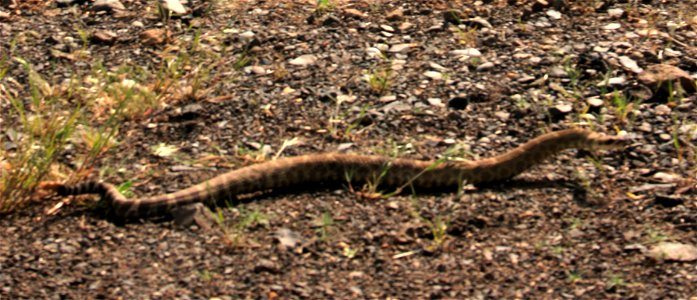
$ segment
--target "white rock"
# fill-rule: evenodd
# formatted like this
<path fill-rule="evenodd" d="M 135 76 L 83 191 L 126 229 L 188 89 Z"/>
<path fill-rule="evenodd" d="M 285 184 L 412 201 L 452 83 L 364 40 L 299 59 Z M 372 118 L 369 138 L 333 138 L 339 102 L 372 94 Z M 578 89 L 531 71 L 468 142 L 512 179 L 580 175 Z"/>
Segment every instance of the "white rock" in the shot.
<path fill-rule="evenodd" d="M 680 175 L 672 173 L 662 172 L 658 172 L 653 175 L 653 177 L 663 183 L 673 183 L 682 181 L 683 179 Z"/>
<path fill-rule="evenodd" d="M 427 100 L 432 106 L 443 107 L 444 105 L 441 99 L 439 98 L 428 98 Z"/>
<path fill-rule="evenodd" d="M 697 260 L 697 247 L 687 244 L 671 242 L 662 242 L 652 248 L 648 253 L 649 256 L 657 260 L 676 261 L 682 261 L 684 262 Z"/>
<path fill-rule="evenodd" d="M 619 77 L 613 77 L 608 79 L 607 84 L 609 86 L 620 86 L 625 84 L 626 80 L 624 77 L 621 76 Z"/>
<path fill-rule="evenodd" d="M 419 45 L 415 44 L 416 43 L 404 43 L 402 44 L 398 44 L 391 46 L 388 52 L 395 53 L 401 53 L 406 52 L 410 49 Z"/>
<path fill-rule="evenodd" d="M 558 20 L 562 18 L 562 14 L 558 11 L 549 9 L 546 13 L 550 18 L 554 20 Z"/>
<path fill-rule="evenodd" d="M 472 17 L 474 18 L 469 18 L 468 21 L 477 23 L 487 28 L 492 29 L 493 27 L 486 19 L 479 17 Z"/>
<path fill-rule="evenodd" d="M 643 69 L 637 65 L 637 63 L 633 60 L 627 56 L 621 56 L 618 58 L 621 65 L 626 68 L 635 73 L 639 73 L 643 71 Z"/>
<path fill-rule="evenodd" d="M 289 61 L 290 65 L 305 66 L 312 65 L 316 63 L 317 59 L 316 55 L 308 54 L 306 55 L 302 55 Z"/>
<path fill-rule="evenodd" d="M 474 48 L 468 48 L 466 49 L 461 49 L 450 51 L 450 54 L 454 56 L 461 56 L 476 57 L 480 57 L 482 53 L 478 50 Z"/>
<path fill-rule="evenodd" d="M 249 40 L 253 38 L 254 38 L 255 34 L 253 31 L 246 31 L 240 34 L 239 33 L 239 37 L 243 39 Z"/>
<path fill-rule="evenodd" d="M 370 58 L 379 58 L 383 56 L 382 51 L 381 53 L 380 49 L 373 47 L 371 47 L 366 49 L 366 52 Z"/>
<path fill-rule="evenodd" d="M 655 107 L 655 111 L 656 115 L 669 115 L 671 112 L 672 111 L 670 107 L 664 104 L 660 104 L 662 105 L 658 105 Z"/>
<path fill-rule="evenodd" d="M 624 12 L 624 10 L 616 8 L 612 8 L 607 10 L 609 16 L 613 18 L 619 18 L 623 16 Z"/>
<path fill-rule="evenodd" d="M 441 71 L 446 71 L 447 69 L 448 68 L 444 67 L 443 66 L 433 62 L 429 62 L 429 67 L 430 67 L 436 70 Z"/>
<path fill-rule="evenodd" d="M 602 29 L 610 31 L 615 30 L 621 28 L 621 24 L 617 23 L 610 23 L 602 27 L 604 28 Z"/>
<path fill-rule="evenodd" d="M 491 69 L 495 66 L 493 62 L 486 62 L 481 64 L 475 69 L 478 71 L 485 71 Z"/>
<path fill-rule="evenodd" d="M 119 1 L 117 0 L 96 0 L 92 5 L 93 9 L 96 10 L 124 10 L 126 9 L 124 5 Z"/>
<path fill-rule="evenodd" d="M 423 73 L 423 75 L 432 79 L 437 80 L 441 80 L 443 77 L 442 73 L 435 71 L 427 71 Z"/>
<path fill-rule="evenodd" d="M 183 6 L 179 0 L 160 0 L 160 5 L 161 3 L 162 7 L 174 13 L 182 15 L 187 13 L 187 9 Z"/>

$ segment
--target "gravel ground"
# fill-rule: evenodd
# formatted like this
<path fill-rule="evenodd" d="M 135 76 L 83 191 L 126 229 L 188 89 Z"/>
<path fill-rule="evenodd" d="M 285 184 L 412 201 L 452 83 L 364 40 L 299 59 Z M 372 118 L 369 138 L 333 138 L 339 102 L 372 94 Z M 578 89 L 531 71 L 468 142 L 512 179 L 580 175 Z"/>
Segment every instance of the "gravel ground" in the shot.
<path fill-rule="evenodd" d="M 480 187 L 466 186 L 462 193 L 407 194 L 375 199 L 360 196 L 361 187 L 301 187 L 299 192 L 255 194 L 242 203 L 217 208 L 217 223 L 181 226 L 168 219 L 123 221 L 108 216 L 93 197 L 78 197 L 59 209 L 54 209 L 63 199 L 44 197 L 0 218 L 0 298 L 287 299 L 425 299 L 548 299 L 691 299 L 697 296 L 697 187 L 696 183 L 697 99 L 697 18 L 695 1 L 332 1 L 321 7 L 313 1 L 188 1 L 185 14 L 166 18 L 158 16 L 155 1 L 121 0 L 123 9 L 114 9 L 111 1 L 5 1 L 0 4 L 0 63 L 8 72 L 0 81 L 0 136 L 9 162 L 21 127 L 8 96 L 23 100 L 30 115 L 50 109 L 82 111 L 76 136 L 62 150 L 47 179 L 99 178 L 114 183 L 132 182 L 131 192 L 139 196 L 175 191 L 236 167 L 283 156 L 332 151 L 394 155 L 419 159 L 437 159 L 458 145 L 463 158 L 474 159 L 500 153 L 545 132 L 578 126 L 609 134 L 626 133 L 635 141 L 628 149 L 594 154 L 570 150 L 509 182 Z M 118 87 L 136 88 L 135 102 L 120 108 L 114 142 L 80 169 L 89 150 L 82 141 L 92 128 L 113 128 Z M 30 101 L 32 72 L 58 97 L 54 107 L 38 106 Z"/>

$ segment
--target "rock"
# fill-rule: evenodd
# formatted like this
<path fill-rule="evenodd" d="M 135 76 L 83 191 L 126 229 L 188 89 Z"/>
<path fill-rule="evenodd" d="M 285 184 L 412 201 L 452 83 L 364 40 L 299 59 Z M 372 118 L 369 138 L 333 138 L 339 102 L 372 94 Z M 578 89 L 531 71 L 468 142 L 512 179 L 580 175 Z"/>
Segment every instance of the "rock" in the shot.
<path fill-rule="evenodd" d="M 356 9 L 350 8 L 346 8 L 348 9 L 344 9 L 343 12 L 346 16 L 359 19 L 362 19 L 366 17 L 366 15 L 362 12 Z"/>
<path fill-rule="evenodd" d="M 635 73 L 639 73 L 643 71 L 643 69 L 639 67 L 635 61 L 630 58 L 626 56 L 621 56 L 618 58 L 621 65 L 628 70 Z"/>
<path fill-rule="evenodd" d="M 433 62 L 429 62 L 429 67 L 430 67 L 436 70 L 441 71 L 446 71 L 449 69 L 439 64 Z"/>
<path fill-rule="evenodd" d="M 606 81 L 602 81 L 597 84 L 597 86 L 601 87 L 605 86 L 614 87 L 619 87 L 624 86 L 625 82 L 626 84 L 626 80 L 624 77 L 620 76 L 621 77 L 614 77 L 610 78 Z"/>
<path fill-rule="evenodd" d="M 427 101 L 428 101 L 430 105 L 438 107 L 444 107 L 444 104 L 443 104 L 441 99 L 439 98 L 428 98 Z"/>
<path fill-rule="evenodd" d="M 610 23 L 602 27 L 603 29 L 607 31 L 612 31 L 621 28 L 621 24 L 617 23 Z"/>
<path fill-rule="evenodd" d="M 414 26 L 415 25 L 409 22 L 404 22 L 400 24 L 398 28 L 399 28 L 400 32 L 405 32 Z"/>
<path fill-rule="evenodd" d="M 500 120 L 505 121 L 509 120 L 511 114 L 505 111 L 498 111 L 494 113 L 496 117 L 498 117 Z"/>
<path fill-rule="evenodd" d="M 688 73 L 677 67 L 665 64 L 655 64 L 649 66 L 636 77 L 640 82 L 648 87 L 654 92 L 652 100 L 666 102 L 677 94 L 679 96 L 684 93 L 688 95 L 695 94 L 697 87 L 694 80 L 690 76 Z"/>
<path fill-rule="evenodd" d="M 562 119 L 573 110 L 573 106 L 569 104 L 563 103 L 554 106 L 549 109 L 549 112 L 553 120 L 558 121 Z"/>
<path fill-rule="evenodd" d="M 550 76 L 556 78 L 566 78 L 568 75 L 566 71 L 561 67 L 560 66 L 556 66 L 552 68 L 551 69 L 549 73 Z"/>
<path fill-rule="evenodd" d="M 245 69 L 243 70 L 248 73 L 252 73 L 256 75 L 264 75 L 268 74 L 267 70 L 264 67 L 260 66 L 251 66 L 243 68 Z"/>
<path fill-rule="evenodd" d="M 307 66 L 315 64 L 317 60 L 317 56 L 310 54 L 305 54 L 307 55 L 302 55 L 293 59 L 292 59 L 288 62 L 292 65 L 301 66 Z"/>
<path fill-rule="evenodd" d="M 529 83 L 535 81 L 535 77 L 530 75 L 523 75 L 517 79 L 517 82 L 522 83 Z"/>
<path fill-rule="evenodd" d="M 548 10 L 546 13 L 546 15 L 550 17 L 553 20 L 558 20 L 562 18 L 562 14 L 558 11 L 554 10 Z"/>
<path fill-rule="evenodd" d="M 597 97 L 591 97 L 593 98 L 588 98 L 586 101 L 588 105 L 595 108 L 599 108 L 603 106 L 604 102 L 603 100 Z"/>
<path fill-rule="evenodd" d="M 477 29 L 483 28 L 487 28 L 492 29 L 493 27 L 486 19 L 479 17 L 474 17 L 466 20 L 465 23 L 468 26 Z"/>
<path fill-rule="evenodd" d="M 468 48 L 466 49 L 461 49 L 450 51 L 450 54 L 457 57 L 480 57 L 482 53 L 478 50 L 474 48 Z"/>
<path fill-rule="evenodd" d="M 651 124 L 647 122 L 643 122 L 637 129 L 644 132 L 649 133 L 653 132 L 653 128 Z"/>
<path fill-rule="evenodd" d="M 370 58 L 381 58 L 383 55 L 379 48 L 371 47 L 366 49 L 366 52 Z"/>
<path fill-rule="evenodd" d="M 697 260 L 697 247 L 687 244 L 672 242 L 662 242 L 655 246 L 648 252 L 648 256 L 656 260 L 661 261 L 678 261 L 685 262 Z"/>
<path fill-rule="evenodd" d="M 670 107 L 664 104 L 662 104 L 655 107 L 655 111 L 656 115 L 669 115 L 671 112 L 672 111 Z"/>
<path fill-rule="evenodd" d="M 112 31 L 106 30 L 99 30 L 92 33 L 91 40 L 96 43 L 107 44 L 113 44 L 116 39 L 118 35 Z"/>
<path fill-rule="evenodd" d="M 423 75 L 432 79 L 437 80 L 441 80 L 443 77 L 442 73 L 435 71 L 427 71 L 423 73 Z"/>
<path fill-rule="evenodd" d="M 143 44 L 150 45 L 158 45 L 163 44 L 167 41 L 169 36 L 169 32 L 162 29 L 149 29 L 144 31 L 140 34 L 140 38 Z"/>
<path fill-rule="evenodd" d="M 382 102 L 387 103 L 392 102 L 398 99 L 397 98 L 395 95 L 387 95 L 379 98 L 379 101 Z"/>
<path fill-rule="evenodd" d="M 253 271 L 256 273 L 265 273 L 263 272 L 275 274 L 276 273 L 280 270 L 278 264 L 270 260 L 266 259 L 260 259 L 254 267 Z"/>
<path fill-rule="evenodd" d="M 159 0 L 162 7 L 166 10 L 168 10 L 176 14 L 178 14 L 182 15 L 187 13 L 187 9 L 183 6 L 179 0 Z"/>
<path fill-rule="evenodd" d="M 680 175 L 672 173 L 660 172 L 658 172 L 653 175 L 653 177 L 663 183 L 671 183 L 680 182 L 684 180 Z"/>
<path fill-rule="evenodd" d="M 486 62 L 481 64 L 475 69 L 478 71 L 486 71 L 491 69 L 496 65 L 492 62 Z"/>
<path fill-rule="evenodd" d="M 625 11 L 621 9 L 616 8 L 612 8 L 607 10 L 608 15 L 612 18 L 617 18 L 615 19 L 621 18 L 626 15 Z"/>
<path fill-rule="evenodd" d="M 395 30 L 392 26 L 386 25 L 380 25 L 380 28 L 385 31 L 388 32 L 394 32 Z"/>
<path fill-rule="evenodd" d="M 98 11 L 124 10 L 126 9 L 124 5 L 118 0 L 96 0 L 92 5 L 92 9 Z"/>
<path fill-rule="evenodd" d="M 636 99 L 641 101 L 642 102 L 650 100 L 653 96 L 654 95 L 652 91 L 647 86 L 641 85 L 633 85 L 631 86 L 630 86 L 624 90 L 625 96 L 626 98 L 631 99 Z"/>
<path fill-rule="evenodd" d="M 201 228 L 207 231 L 211 229 L 216 224 L 216 220 L 205 205 L 201 203 L 191 203 L 193 204 L 175 207 L 171 211 L 175 225 L 182 227 L 189 227 L 195 223 Z"/>
<path fill-rule="evenodd" d="M 239 37 L 244 40 L 251 40 L 255 37 L 255 33 L 252 31 L 246 31 L 244 32 L 239 34 Z"/>
<path fill-rule="evenodd" d="M 404 15 L 404 11 L 401 7 L 387 13 L 385 17 L 388 21 L 398 21 L 402 19 Z"/>
<path fill-rule="evenodd" d="M 408 51 L 410 49 L 419 45 L 415 43 L 402 43 L 404 44 L 399 44 L 393 45 L 389 48 L 388 52 L 395 53 L 404 53 Z"/>
<path fill-rule="evenodd" d="M 282 247 L 290 248 L 294 248 L 302 242 L 302 238 L 300 234 L 289 229 L 285 228 L 280 228 L 275 232 L 275 237 L 279 242 Z"/>

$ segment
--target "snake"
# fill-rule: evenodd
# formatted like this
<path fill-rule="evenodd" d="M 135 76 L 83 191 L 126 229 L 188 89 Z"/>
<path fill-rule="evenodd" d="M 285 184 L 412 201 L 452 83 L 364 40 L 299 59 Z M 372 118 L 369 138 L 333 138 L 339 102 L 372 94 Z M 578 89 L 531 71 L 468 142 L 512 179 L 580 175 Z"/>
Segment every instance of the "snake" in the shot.
<path fill-rule="evenodd" d="M 178 207 L 200 202 L 207 204 L 220 200 L 247 194 L 285 188 L 308 188 L 323 183 L 337 183 L 345 180 L 351 183 L 375 183 L 379 181 L 379 186 L 402 187 L 408 186 L 414 189 L 439 189 L 459 187 L 463 184 L 478 184 L 504 181 L 517 175 L 566 149 L 576 149 L 592 151 L 625 148 L 628 139 L 622 135 L 612 136 L 583 129 L 575 128 L 546 133 L 502 154 L 473 161 L 457 160 L 422 160 L 376 155 L 365 155 L 331 152 L 288 157 L 250 165 L 224 173 L 192 186 L 175 192 L 129 199 L 122 194 L 115 185 L 105 182 L 92 180 L 69 184 L 54 182 L 44 182 L 39 185 L 40 189 L 49 190 L 62 197 L 85 194 L 98 194 L 113 210 L 116 216 L 124 218 L 146 218 L 166 215 Z"/>

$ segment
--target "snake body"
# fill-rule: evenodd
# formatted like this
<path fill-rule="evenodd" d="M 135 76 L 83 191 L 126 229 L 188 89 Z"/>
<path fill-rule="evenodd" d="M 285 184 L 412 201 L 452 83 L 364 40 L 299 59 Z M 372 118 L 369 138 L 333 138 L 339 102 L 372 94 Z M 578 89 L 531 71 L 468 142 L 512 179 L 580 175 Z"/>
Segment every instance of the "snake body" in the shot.
<path fill-rule="evenodd" d="M 456 187 L 463 182 L 475 184 L 505 180 L 518 174 L 565 149 L 573 148 L 587 150 L 610 149 L 619 148 L 625 145 L 625 139 L 618 136 L 609 136 L 582 129 L 567 129 L 542 135 L 503 154 L 475 161 L 428 161 L 372 155 L 362 155 L 335 153 L 315 154 L 284 158 L 243 167 L 217 176 L 193 186 L 171 193 L 133 199 L 129 199 L 122 195 L 114 185 L 104 182 L 88 181 L 71 185 L 56 183 L 44 183 L 41 188 L 55 191 L 60 196 L 87 194 L 98 194 L 112 206 L 116 215 L 125 218 L 151 217 L 167 214 L 172 208 L 198 202 L 209 202 L 237 195 L 280 188 L 310 186 L 322 182 L 339 182 L 347 180 L 353 183 L 370 182 L 378 179 L 380 185 L 396 187 L 410 186 L 416 189 L 434 189 L 450 187 Z"/>

